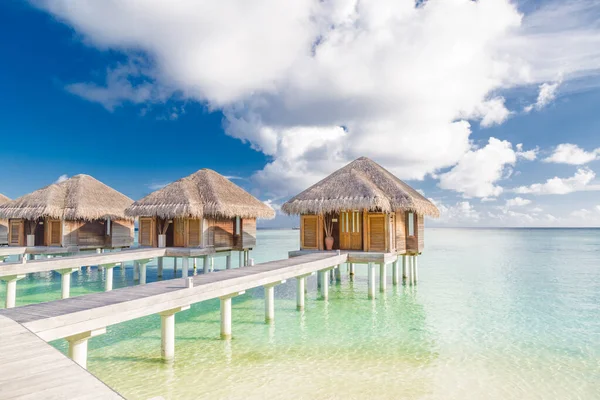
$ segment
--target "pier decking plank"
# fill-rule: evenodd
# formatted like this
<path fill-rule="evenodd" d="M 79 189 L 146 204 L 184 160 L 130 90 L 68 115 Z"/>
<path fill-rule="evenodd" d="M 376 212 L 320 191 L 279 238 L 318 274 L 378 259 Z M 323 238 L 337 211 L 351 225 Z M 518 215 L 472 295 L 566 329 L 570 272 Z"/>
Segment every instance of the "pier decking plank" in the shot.
<path fill-rule="evenodd" d="M 43 398 L 68 399 L 87 399 L 92 398 L 115 399 L 123 398 L 91 374 L 21 325 L 8 318 L 0 316 L 0 330 L 2 337 L 0 352 L 0 399 L 39 399 Z"/>

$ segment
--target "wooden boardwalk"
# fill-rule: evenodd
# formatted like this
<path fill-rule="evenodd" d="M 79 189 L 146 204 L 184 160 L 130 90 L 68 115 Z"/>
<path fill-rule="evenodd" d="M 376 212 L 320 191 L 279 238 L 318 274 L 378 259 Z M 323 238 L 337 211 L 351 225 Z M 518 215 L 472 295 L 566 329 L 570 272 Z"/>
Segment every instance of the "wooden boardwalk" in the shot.
<path fill-rule="evenodd" d="M 123 398 L 83 368 L 21 325 L 5 317 L 0 316 L 0 399 L 108 399 L 123 399 Z"/>
<path fill-rule="evenodd" d="M 217 273 L 199 275 L 192 277 L 194 287 L 186 288 L 186 279 L 182 278 L 156 282 L 140 286 L 127 287 L 107 292 L 86 295 L 45 303 L 22 306 L 17 308 L 0 310 L 0 314 L 19 322 L 46 341 L 55 340 L 98 329 L 145 316 L 162 312 L 180 307 L 185 307 L 195 303 L 220 297 L 293 278 L 344 263 L 348 256 L 344 254 L 316 253 L 293 258 L 264 263 L 253 266 L 221 271 Z"/>

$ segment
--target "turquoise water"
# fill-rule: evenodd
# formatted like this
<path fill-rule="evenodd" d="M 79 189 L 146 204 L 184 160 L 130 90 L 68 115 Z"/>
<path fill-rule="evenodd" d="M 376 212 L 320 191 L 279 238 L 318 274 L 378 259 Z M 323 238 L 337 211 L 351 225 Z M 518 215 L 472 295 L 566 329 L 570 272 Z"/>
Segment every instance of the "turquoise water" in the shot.
<path fill-rule="evenodd" d="M 366 267 L 357 265 L 357 278 L 351 283 L 344 268 L 342 283 L 330 287 L 330 301 L 318 300 L 315 277 L 309 278 L 305 312 L 295 311 L 295 282 L 291 280 L 276 288 L 275 324 L 265 325 L 262 289 L 251 290 L 233 300 L 233 340 L 219 341 L 219 302 L 210 300 L 176 315 L 176 362 L 167 365 L 160 360 L 160 317 L 152 316 L 109 327 L 106 334 L 90 339 L 88 369 L 127 398 L 144 399 L 162 395 L 165 399 L 203 398 L 256 399 L 310 398 L 453 399 L 600 399 L 600 258 L 600 230 L 497 230 L 427 229 L 425 253 L 419 259 L 419 283 L 417 287 L 393 287 L 389 277 L 387 292 L 373 301 L 367 300 Z M 258 262 L 287 257 L 287 251 L 298 248 L 298 231 L 259 231 L 257 248 L 251 255 Z M 26 304 L 60 298 L 60 280 L 56 274 L 37 274 L 18 283 L 17 304 Z M 76 295 L 103 290 L 102 272 L 94 268 L 73 275 L 72 294 Z M 124 275 L 116 268 L 114 288 L 132 284 L 132 271 L 129 265 Z M 148 281 L 156 280 L 155 266 L 150 267 Z M 165 268 L 165 278 L 172 278 L 173 268 Z M 64 341 L 52 343 L 66 352 Z M 217 268 L 224 268 L 223 258 L 217 262 Z"/>

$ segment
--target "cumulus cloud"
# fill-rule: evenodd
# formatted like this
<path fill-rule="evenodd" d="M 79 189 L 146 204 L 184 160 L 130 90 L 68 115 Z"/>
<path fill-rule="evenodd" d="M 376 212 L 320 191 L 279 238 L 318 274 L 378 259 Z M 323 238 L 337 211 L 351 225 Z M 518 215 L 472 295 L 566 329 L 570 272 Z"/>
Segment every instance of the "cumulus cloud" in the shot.
<path fill-rule="evenodd" d="M 544 83 L 539 86 L 539 91 L 538 96 L 536 102 L 525 107 L 524 110 L 527 113 L 531 112 L 533 109 L 540 110 L 545 107 L 553 101 L 556 97 L 556 93 L 559 86 L 560 82 L 551 83 Z"/>
<path fill-rule="evenodd" d="M 295 192 L 362 154 L 380 162 L 402 178 L 420 179 L 456 164 L 471 152 L 469 119 L 478 121 L 485 127 L 504 122 L 510 115 L 503 98 L 496 94 L 508 88 L 551 82 L 562 74 L 565 80 L 596 72 L 600 55 L 600 27 L 574 24 L 591 13 L 581 2 L 553 2 L 524 17 L 511 0 L 470 1 L 456 0 L 422 2 L 416 7 L 414 0 L 300 0 L 291 2 L 276 0 L 238 0 L 173 2 L 124 0 L 78 1 L 76 7 L 71 0 L 38 0 L 34 3 L 70 26 L 91 46 L 119 51 L 134 60 L 108 69 L 105 80 L 73 83 L 66 89 L 111 110 L 124 103 L 162 102 L 173 96 L 197 101 L 224 112 L 226 132 L 267 155 L 271 161 L 252 179 L 277 197 Z M 494 195 L 501 191 L 488 177 L 482 178 L 483 186 L 464 191 Z M 547 85 L 541 100 L 554 93 Z"/>
<path fill-rule="evenodd" d="M 597 159 L 600 155 L 600 148 L 588 152 L 574 144 L 564 143 L 565 144 L 560 144 L 556 147 L 551 155 L 543 160 L 544 162 L 555 163 L 561 163 L 575 165 L 580 165 L 588 163 Z"/>
<path fill-rule="evenodd" d="M 69 179 L 68 175 L 66 174 L 62 174 L 64 175 L 60 175 L 54 183 L 61 183 Z"/>
<path fill-rule="evenodd" d="M 516 154 L 518 158 L 523 159 L 529 161 L 534 161 L 537 157 L 538 151 L 539 153 L 539 148 L 537 147 L 533 149 L 525 151 L 523 149 L 523 145 L 524 144 L 520 143 L 515 146 L 516 148 Z"/>
<path fill-rule="evenodd" d="M 447 205 L 438 200 L 430 198 L 428 199 L 437 206 L 440 212 L 440 217 L 435 223 L 448 224 L 455 224 L 460 225 L 473 223 L 479 221 L 480 217 L 480 214 L 469 201 L 462 201 L 458 202 L 453 205 Z"/>
<path fill-rule="evenodd" d="M 478 197 L 485 198 L 498 196 L 502 193 L 503 188 L 496 184 L 503 176 L 507 166 L 514 165 L 517 158 L 510 142 L 497 139 L 492 137 L 486 146 L 482 148 L 471 150 L 465 154 L 451 170 L 444 174 L 440 175 L 439 186 L 443 189 L 447 189 L 454 190 L 461 193 L 467 197 Z"/>
<path fill-rule="evenodd" d="M 595 177 L 595 173 L 588 168 L 580 168 L 572 177 L 566 178 L 553 177 L 549 179 L 544 183 L 538 183 L 527 186 L 521 186 L 514 189 L 514 192 L 522 194 L 534 194 L 538 195 L 561 194 L 567 194 L 572 192 L 592 189 L 597 190 L 600 188 L 587 186 L 592 182 Z"/>
<path fill-rule="evenodd" d="M 578 218 L 584 219 L 590 216 L 592 213 L 591 211 L 584 208 L 578 210 L 576 210 L 571 213 L 571 216 Z"/>
<path fill-rule="evenodd" d="M 508 207 L 519 207 L 531 204 L 532 200 L 526 199 L 519 197 L 514 197 L 516 198 L 506 200 L 505 206 Z"/>

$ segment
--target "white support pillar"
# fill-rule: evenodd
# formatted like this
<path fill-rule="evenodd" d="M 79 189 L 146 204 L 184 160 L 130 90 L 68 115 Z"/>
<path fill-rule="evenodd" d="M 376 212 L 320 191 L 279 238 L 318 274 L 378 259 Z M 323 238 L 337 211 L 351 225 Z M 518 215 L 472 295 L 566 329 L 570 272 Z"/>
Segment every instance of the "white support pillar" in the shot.
<path fill-rule="evenodd" d="M 270 323 L 274 321 L 274 285 L 264 285 L 265 301 L 265 322 Z"/>
<path fill-rule="evenodd" d="M 368 298 L 370 299 L 374 299 L 375 297 L 375 264 L 373 263 L 368 263 Z"/>
<path fill-rule="evenodd" d="M 232 326 L 231 319 L 232 315 L 231 306 L 233 297 L 244 294 L 246 292 L 242 291 L 220 297 L 221 323 L 221 330 L 220 335 L 221 339 L 231 339 L 232 335 Z"/>
<path fill-rule="evenodd" d="M 296 278 L 297 282 L 297 291 L 296 295 L 297 301 L 297 309 L 300 310 L 304 310 L 305 304 L 305 285 L 306 277 L 302 276 Z"/>
<path fill-rule="evenodd" d="M 174 277 L 176 277 L 177 271 L 177 257 L 173 257 L 174 269 Z"/>
<path fill-rule="evenodd" d="M 297 303 L 297 310 L 301 310 L 300 311 L 304 310 L 305 304 L 306 281 L 306 278 L 309 276 L 314 275 L 314 271 L 313 273 L 303 275 L 296 277 L 297 285 L 297 291 L 296 295 Z"/>
<path fill-rule="evenodd" d="M 133 280 L 135 281 L 140 280 L 139 272 L 139 268 L 138 261 L 134 261 L 133 268 Z"/>
<path fill-rule="evenodd" d="M 380 273 L 379 280 L 380 292 L 385 292 L 387 284 L 386 285 L 387 273 L 387 266 L 385 263 L 381 263 L 380 266 Z"/>
<path fill-rule="evenodd" d="M 57 270 L 61 275 L 61 298 L 64 299 L 69 298 L 70 294 L 70 288 L 71 274 L 79 269 L 77 268 L 69 268 L 65 269 Z"/>
<path fill-rule="evenodd" d="M 182 278 L 187 278 L 189 273 L 189 258 L 187 257 L 182 257 Z"/>
<path fill-rule="evenodd" d="M 70 358 L 78 364 L 85 369 L 87 369 L 87 360 L 88 340 L 93 337 L 106 333 L 106 328 L 101 328 L 94 330 L 85 332 L 65 338 L 69 342 L 68 354 L 69 358 Z"/>
<path fill-rule="evenodd" d="M 140 285 L 145 285 L 147 282 L 147 264 L 153 259 L 143 259 L 141 260 L 137 260 L 136 262 L 138 267 L 139 273 L 139 277 Z"/>
<path fill-rule="evenodd" d="M 285 280 L 279 281 L 264 285 L 265 301 L 265 322 L 270 323 L 274 321 L 274 287 L 279 284 L 285 283 Z"/>
<path fill-rule="evenodd" d="M 226 257 L 226 269 L 231 269 L 231 254 L 228 254 Z"/>
<path fill-rule="evenodd" d="M 102 266 L 105 270 L 105 291 L 111 291 L 113 288 L 113 270 L 117 263 L 111 263 L 109 264 L 103 264 Z"/>
<path fill-rule="evenodd" d="M 203 259 L 203 273 L 206 274 L 209 272 L 209 267 L 208 260 L 207 256 L 204 256 Z"/>
<path fill-rule="evenodd" d="M 24 278 L 26 276 L 23 274 L 21 275 L 17 275 L 5 276 L 0 279 L 6 282 L 7 287 L 6 288 L 6 293 L 5 308 L 11 308 L 15 307 L 16 301 L 16 289 L 17 281 Z"/>
<path fill-rule="evenodd" d="M 221 328 L 220 335 L 221 339 L 231 339 L 232 333 L 232 327 L 231 318 L 232 314 L 231 310 L 232 298 L 230 297 L 224 297 L 220 299 L 221 323 Z"/>
<path fill-rule="evenodd" d="M 251 265 L 250 262 L 251 257 L 250 256 L 250 251 L 252 250 L 248 249 L 247 248 L 246 255 L 246 266 L 250 266 Z"/>
<path fill-rule="evenodd" d="M 241 250 L 237 253 L 239 253 L 239 268 L 243 267 L 244 266 L 243 264 L 244 252 L 245 251 Z"/>
<path fill-rule="evenodd" d="M 322 285 L 322 279 L 323 277 L 321 273 L 319 272 L 317 272 L 317 288 L 320 289 Z"/>
<path fill-rule="evenodd" d="M 341 281 L 341 265 L 337 265 L 337 267 L 335 269 L 335 279 L 337 283 L 340 283 Z"/>
<path fill-rule="evenodd" d="M 407 275 L 406 279 L 407 285 L 412 285 L 412 256 L 407 256 L 406 261 L 406 265 Z"/>
<path fill-rule="evenodd" d="M 211 256 L 210 259 L 210 272 L 214 272 L 214 257 Z"/>
<path fill-rule="evenodd" d="M 163 274 L 163 257 L 159 257 L 158 260 L 157 272 L 157 276 L 158 278 L 162 278 Z"/>
<path fill-rule="evenodd" d="M 249 264 L 249 250 L 245 249 L 247 250 L 244 250 L 244 266 L 248 266 Z"/>
<path fill-rule="evenodd" d="M 415 285 L 418 281 L 418 257 L 416 254 L 414 257 L 414 279 Z"/>
<path fill-rule="evenodd" d="M 329 278 L 329 270 L 322 270 L 318 272 L 318 273 L 320 277 L 320 281 L 321 283 L 320 287 L 321 297 L 324 300 L 328 300 Z"/>
<path fill-rule="evenodd" d="M 399 284 L 399 258 L 398 258 L 394 261 L 392 269 L 392 283 L 394 286 Z"/>
<path fill-rule="evenodd" d="M 407 262 L 407 257 L 406 255 L 402 255 L 402 279 L 404 284 L 408 283 L 407 282 L 408 273 Z"/>
<path fill-rule="evenodd" d="M 355 267 L 354 263 L 349 263 L 349 272 L 350 276 L 354 276 L 355 274 Z"/>
<path fill-rule="evenodd" d="M 168 362 L 174 358 L 175 344 L 175 313 L 186 310 L 191 307 L 188 305 L 164 311 L 158 314 L 161 316 L 161 357 Z"/>

